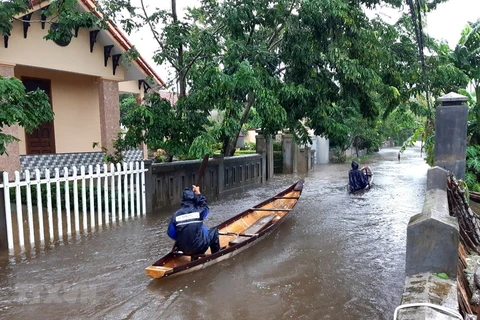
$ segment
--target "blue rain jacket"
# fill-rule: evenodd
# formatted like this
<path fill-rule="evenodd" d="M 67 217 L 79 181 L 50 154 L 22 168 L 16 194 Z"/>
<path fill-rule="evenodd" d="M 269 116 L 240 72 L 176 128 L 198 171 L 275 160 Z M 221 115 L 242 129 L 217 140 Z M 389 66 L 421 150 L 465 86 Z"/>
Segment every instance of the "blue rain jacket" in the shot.
<path fill-rule="evenodd" d="M 203 223 L 204 219 L 208 216 L 209 210 L 205 196 L 201 195 L 197 195 L 189 188 L 184 188 L 182 197 L 181 208 L 174 213 L 170 222 L 168 229 L 168 236 L 176 241 L 177 250 L 182 251 L 186 254 L 195 254 L 205 252 L 209 246 L 209 236 L 208 231 Z"/>
<path fill-rule="evenodd" d="M 352 165 L 351 163 L 352 168 L 349 172 L 349 184 L 350 192 L 354 192 L 363 189 L 369 185 L 368 178 L 365 174 L 365 173 L 359 170 L 358 167 L 359 166 L 357 162 L 353 161 L 352 160 Z"/>

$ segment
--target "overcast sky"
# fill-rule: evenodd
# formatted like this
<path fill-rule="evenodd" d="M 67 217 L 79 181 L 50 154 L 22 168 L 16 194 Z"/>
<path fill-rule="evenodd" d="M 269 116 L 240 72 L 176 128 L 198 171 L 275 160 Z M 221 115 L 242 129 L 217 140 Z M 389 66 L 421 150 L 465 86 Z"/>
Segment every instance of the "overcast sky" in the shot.
<path fill-rule="evenodd" d="M 444 39 L 452 49 L 459 40 L 461 31 L 468 21 L 472 22 L 480 19 L 480 0 L 450 0 L 446 3 L 441 3 L 436 10 L 427 15 L 427 25 L 426 32 L 436 39 Z M 168 79 L 168 70 L 164 67 L 156 66 L 151 57 L 158 46 L 152 38 L 151 33 L 147 30 L 143 30 L 130 37 L 132 42 L 140 53 L 165 81 Z M 171 1 L 164 0 L 160 1 L 156 0 L 143 0 L 151 8 L 146 10 L 152 13 L 155 7 L 159 7 L 163 9 L 169 9 Z M 392 21 L 398 18 L 399 14 L 391 9 L 385 8 L 381 8 L 376 11 L 387 21 Z M 181 12 L 184 8 L 198 5 L 199 0 L 177 0 L 178 11 Z"/>

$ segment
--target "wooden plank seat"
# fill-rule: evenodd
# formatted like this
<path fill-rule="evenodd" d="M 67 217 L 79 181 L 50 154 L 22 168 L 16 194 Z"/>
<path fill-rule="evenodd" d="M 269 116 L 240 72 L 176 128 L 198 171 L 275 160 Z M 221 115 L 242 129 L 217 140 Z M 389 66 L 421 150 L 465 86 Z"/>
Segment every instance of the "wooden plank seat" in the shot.
<path fill-rule="evenodd" d="M 270 208 L 251 208 L 252 211 L 269 211 L 273 212 L 284 211 L 289 211 L 292 209 L 286 209 Z"/>
<path fill-rule="evenodd" d="M 246 234 L 250 236 L 239 236 L 233 240 L 229 242 L 229 245 L 234 245 L 239 243 L 247 239 L 256 234 L 265 228 L 276 216 L 277 215 L 273 214 L 271 215 L 263 216 L 241 233 Z"/>
<path fill-rule="evenodd" d="M 181 251 L 180 251 L 173 252 L 174 256 L 177 257 L 183 256 L 190 257 L 191 259 L 191 261 L 198 260 L 196 259 L 202 258 L 208 255 L 206 254 L 193 254 L 195 255 L 186 254 Z"/>

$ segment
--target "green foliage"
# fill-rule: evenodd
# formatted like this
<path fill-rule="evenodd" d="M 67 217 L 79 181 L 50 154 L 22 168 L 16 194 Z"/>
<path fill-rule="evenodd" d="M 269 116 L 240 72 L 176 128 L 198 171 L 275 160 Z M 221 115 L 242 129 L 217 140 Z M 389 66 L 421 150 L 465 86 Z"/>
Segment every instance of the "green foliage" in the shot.
<path fill-rule="evenodd" d="M 331 162 L 334 163 L 345 163 L 347 159 L 346 156 L 345 150 L 339 147 L 336 147 L 331 149 L 332 152 L 333 150 L 333 154 L 331 158 Z"/>
<path fill-rule="evenodd" d="M 376 19 L 370 19 L 365 15 L 364 7 L 372 8 L 384 4 L 401 7 L 403 0 L 314 0 L 304 1 L 278 0 L 273 3 L 263 0 L 233 1 L 201 1 L 198 7 L 189 9 L 187 14 L 181 21 L 174 10 L 149 9 L 143 6 L 136 7 L 128 1 L 106 0 L 103 9 L 105 15 L 117 21 L 129 33 L 140 27 L 147 26 L 152 30 L 152 38 L 159 46 L 153 58 L 157 64 L 167 63 L 176 72 L 167 84 L 179 86 L 179 101 L 175 108 L 163 104 L 153 95 L 146 98 L 149 107 L 139 106 L 121 123 L 128 122 L 130 143 L 148 140 L 149 147 L 166 149 L 169 155 L 198 157 L 204 153 L 214 151 L 213 142 L 221 141 L 224 155 L 233 155 L 236 140 L 240 129 L 260 128 L 268 135 L 287 128 L 295 135 L 295 141 L 305 143 L 310 140 L 307 128 L 313 129 L 316 135 L 324 136 L 344 151 L 353 141 L 355 147 L 377 150 L 384 138 L 391 136 L 400 141 L 411 135 L 420 122 L 432 113 L 421 98 L 425 87 L 418 55 L 417 34 L 413 21 L 406 15 L 393 26 Z M 431 75 L 428 81 L 434 93 L 461 87 L 467 79 L 451 61 L 445 47 L 426 37 L 423 45 L 436 54 L 425 58 L 427 70 Z M 402 119 L 406 127 L 395 126 L 400 133 L 395 132 L 382 122 L 398 109 L 395 118 L 400 119 L 404 110 L 410 117 Z M 213 128 L 209 116 L 212 110 L 219 111 L 218 127 Z M 442 0 L 425 1 L 425 8 L 434 9 Z"/>
<path fill-rule="evenodd" d="M 466 167 L 465 182 L 467 185 L 469 190 L 479 192 L 480 190 L 480 146 L 478 145 L 467 145 L 466 160 Z"/>
<path fill-rule="evenodd" d="M 49 99 L 45 92 L 38 90 L 26 93 L 24 85 L 19 79 L 13 78 L 4 78 L 0 76 L 0 155 L 6 154 L 6 145 L 14 141 L 18 141 L 18 138 L 4 132 L 2 128 L 5 126 L 21 125 L 27 132 L 31 133 L 34 128 L 38 127 L 42 122 L 53 121 L 54 114 L 50 105 Z"/>
<path fill-rule="evenodd" d="M 274 168 L 274 174 L 279 174 L 283 173 L 283 154 L 281 150 L 279 151 L 275 151 L 273 152 Z"/>
<path fill-rule="evenodd" d="M 237 149 L 234 154 L 236 156 L 243 155 L 254 154 L 257 152 L 254 150 L 247 150 Z"/>
<path fill-rule="evenodd" d="M 124 124 L 124 122 L 125 117 L 131 112 L 135 112 L 134 111 L 138 106 L 136 98 L 134 94 L 120 94 L 120 123 Z"/>
<path fill-rule="evenodd" d="M 275 141 L 274 143 L 273 141 L 273 151 L 283 152 L 282 151 L 282 143 L 280 142 Z"/>
<path fill-rule="evenodd" d="M 102 158 L 103 161 L 108 164 L 115 164 L 122 163 L 124 160 L 123 152 L 127 150 L 132 147 L 125 144 L 125 140 L 123 138 L 123 133 L 119 132 L 121 133 L 117 133 L 117 138 L 112 141 L 113 153 L 104 146 L 99 146 L 101 145 L 97 142 L 92 143 L 92 148 L 96 148 L 98 147 L 106 154 Z"/>
<path fill-rule="evenodd" d="M 256 143 L 252 142 L 245 142 L 243 147 L 240 148 L 240 150 L 251 150 L 256 151 Z"/>

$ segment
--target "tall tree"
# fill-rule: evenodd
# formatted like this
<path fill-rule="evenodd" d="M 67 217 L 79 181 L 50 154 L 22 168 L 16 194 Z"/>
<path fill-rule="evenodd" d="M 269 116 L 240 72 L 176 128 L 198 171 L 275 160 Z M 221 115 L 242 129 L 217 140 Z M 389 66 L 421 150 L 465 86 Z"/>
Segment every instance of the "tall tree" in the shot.
<path fill-rule="evenodd" d="M 178 143 L 191 144 L 195 140 L 194 135 L 214 137 L 222 142 L 224 155 L 233 155 L 239 131 L 249 116 L 253 106 L 261 121 L 261 128 L 268 134 L 288 127 L 304 143 L 309 139 L 306 126 L 313 129 L 316 134 L 340 140 L 352 134 L 351 126 L 358 117 L 367 119 L 367 124 L 375 128 L 378 116 L 385 117 L 402 103 L 406 103 L 425 88 L 421 76 L 422 64 L 415 52 L 420 52 L 415 44 L 419 30 L 405 33 L 400 28 L 388 25 L 377 19 L 371 20 L 365 15 L 364 8 L 385 4 L 398 7 L 402 5 L 401 0 L 365 0 L 361 1 L 335 0 L 280 0 L 273 2 L 265 0 L 229 0 L 221 1 L 201 0 L 199 8 L 191 9 L 181 22 L 178 17 L 174 0 L 170 10 L 149 10 L 141 0 L 139 8 L 126 1 L 106 1 L 106 11 L 117 13 L 115 18 L 128 30 L 147 25 L 159 45 L 154 58 L 158 63 L 169 62 L 175 70 L 174 80 L 185 80 L 185 86 L 180 86 L 181 98 L 175 112 L 177 121 L 189 121 L 189 114 L 198 119 L 205 119 L 214 108 L 223 115 L 219 120 L 221 125 L 209 131 L 206 126 L 210 122 L 206 120 L 194 127 L 196 131 L 180 139 L 165 135 L 161 138 L 173 139 Z M 119 6 L 127 8 L 128 16 L 118 17 Z M 427 1 L 426 5 L 432 7 L 442 1 Z M 182 88 L 189 88 L 188 95 L 182 95 Z M 190 130 L 189 126 L 183 126 L 181 132 Z"/>

